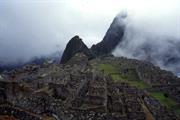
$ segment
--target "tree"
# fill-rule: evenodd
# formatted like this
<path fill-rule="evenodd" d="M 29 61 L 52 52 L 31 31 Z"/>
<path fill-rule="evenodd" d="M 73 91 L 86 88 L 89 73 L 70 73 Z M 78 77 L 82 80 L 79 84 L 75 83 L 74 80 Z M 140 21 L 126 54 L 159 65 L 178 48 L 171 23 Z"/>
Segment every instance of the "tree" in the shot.
<path fill-rule="evenodd" d="M 164 93 L 164 97 L 167 98 L 169 97 L 167 93 Z"/>

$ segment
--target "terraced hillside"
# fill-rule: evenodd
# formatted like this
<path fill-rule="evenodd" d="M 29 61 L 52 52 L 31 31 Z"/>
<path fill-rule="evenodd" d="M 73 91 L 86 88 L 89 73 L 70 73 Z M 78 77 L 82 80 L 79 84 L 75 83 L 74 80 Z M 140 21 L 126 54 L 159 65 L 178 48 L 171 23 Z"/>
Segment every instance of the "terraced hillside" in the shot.
<path fill-rule="evenodd" d="M 124 57 L 116 58 L 112 56 L 107 56 L 105 57 L 101 57 L 95 60 L 91 61 L 94 65 L 98 69 L 107 75 L 110 75 L 114 82 L 119 83 L 125 83 L 129 85 L 130 86 L 135 87 L 144 91 L 151 97 L 159 101 L 161 105 L 165 106 L 168 110 L 173 111 L 179 115 L 180 105 L 179 107 L 180 99 L 179 88 L 180 84 L 179 79 L 170 72 L 163 70 L 162 70 L 158 67 L 153 65 L 150 63 L 144 61 L 140 61 L 132 59 L 122 58 Z"/>
<path fill-rule="evenodd" d="M 1 74 L 0 87 L 0 118 L 7 117 L 7 116 L 22 120 L 42 120 L 40 119 L 47 120 L 51 119 L 54 120 L 155 120 L 178 120 L 179 102 L 180 97 L 178 93 L 179 85 L 179 79 L 172 74 L 166 71 L 163 71 L 149 63 L 123 58 L 117 58 L 110 56 L 99 57 L 89 61 L 87 57 L 82 53 L 78 53 L 70 59 L 66 64 L 50 64 L 46 63 L 41 66 L 29 65 L 21 69 L 17 69 L 7 73 Z"/>

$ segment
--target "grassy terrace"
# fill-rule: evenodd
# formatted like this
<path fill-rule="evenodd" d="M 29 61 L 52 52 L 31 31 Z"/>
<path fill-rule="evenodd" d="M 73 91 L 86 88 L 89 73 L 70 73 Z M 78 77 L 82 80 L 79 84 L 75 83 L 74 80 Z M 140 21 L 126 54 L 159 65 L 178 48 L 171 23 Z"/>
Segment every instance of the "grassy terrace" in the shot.
<path fill-rule="evenodd" d="M 175 101 L 167 96 L 164 96 L 166 95 L 162 92 L 151 92 L 150 95 L 151 96 L 160 101 L 160 103 L 167 107 L 169 109 L 170 109 L 174 108 L 177 104 Z M 178 107 L 177 109 L 179 109 Z"/>
<path fill-rule="evenodd" d="M 123 82 L 127 83 L 131 86 L 134 86 L 140 89 L 150 88 L 151 86 L 147 84 L 143 81 L 138 79 L 137 77 L 137 73 L 136 73 L 132 71 L 128 73 L 129 74 L 125 76 L 119 72 L 124 68 L 121 66 L 115 64 L 115 63 L 113 64 L 99 64 L 98 67 L 99 69 L 104 71 L 105 74 L 110 75 L 111 75 L 112 79 L 116 82 Z M 180 115 L 180 109 L 179 107 L 175 107 L 177 106 L 177 102 L 172 99 L 164 94 L 163 92 L 150 92 L 150 96 L 158 100 L 161 104 L 165 106 L 170 110 L 175 110 L 176 114 L 179 115 Z M 114 73 L 120 73 L 118 74 L 112 74 Z"/>
<path fill-rule="evenodd" d="M 130 86 L 134 86 L 138 88 L 142 89 L 150 87 L 150 86 L 143 81 L 139 80 L 137 75 L 138 74 L 134 72 L 136 71 L 131 71 L 127 74 L 129 75 L 124 75 L 120 73 L 120 71 L 122 68 L 122 67 L 109 64 L 99 64 L 98 67 L 99 69 L 104 71 L 105 74 L 110 75 L 111 75 L 111 76 L 115 82 L 122 82 L 129 83 Z M 116 73 L 118 74 L 113 74 Z"/>
<path fill-rule="evenodd" d="M 180 108 L 175 108 L 175 111 L 177 115 L 179 115 L 180 118 Z"/>

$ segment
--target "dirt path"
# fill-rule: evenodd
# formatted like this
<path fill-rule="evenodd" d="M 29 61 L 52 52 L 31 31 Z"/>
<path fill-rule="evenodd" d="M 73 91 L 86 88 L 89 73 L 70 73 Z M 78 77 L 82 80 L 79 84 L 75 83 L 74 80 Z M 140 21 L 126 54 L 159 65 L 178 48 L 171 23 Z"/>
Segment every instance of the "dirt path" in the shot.
<path fill-rule="evenodd" d="M 155 120 L 153 116 L 149 110 L 144 104 L 145 103 L 141 103 L 141 104 L 146 115 L 146 120 Z"/>

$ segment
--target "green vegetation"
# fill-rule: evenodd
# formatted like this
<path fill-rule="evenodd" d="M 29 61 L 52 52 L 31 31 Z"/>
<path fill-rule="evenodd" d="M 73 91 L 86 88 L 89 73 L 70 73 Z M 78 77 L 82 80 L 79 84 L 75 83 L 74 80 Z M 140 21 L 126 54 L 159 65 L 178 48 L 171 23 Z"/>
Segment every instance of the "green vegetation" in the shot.
<path fill-rule="evenodd" d="M 111 76 L 115 83 L 116 82 L 122 82 L 127 83 L 131 86 L 134 86 L 140 89 L 142 89 L 151 88 L 151 84 L 147 84 L 147 83 L 140 79 L 138 71 L 135 69 L 136 67 L 129 65 L 124 62 L 116 63 L 112 61 L 112 63 L 98 64 L 96 64 L 96 67 L 100 70 L 104 72 L 106 74 Z M 150 97 L 152 97 L 156 99 L 164 106 L 166 106 L 168 110 L 173 111 L 177 114 L 176 115 L 180 116 L 180 107 L 179 107 L 177 102 L 174 100 L 167 94 L 163 92 L 153 92 L 147 91 L 150 92 Z M 158 70 L 154 69 L 152 70 L 147 68 L 144 70 L 139 72 L 143 72 L 144 73 L 142 74 L 147 76 L 161 74 Z M 158 85 L 158 82 L 157 83 Z"/>
<path fill-rule="evenodd" d="M 175 108 L 175 110 L 180 116 L 180 108 Z"/>
<path fill-rule="evenodd" d="M 180 108 L 175 108 L 175 112 L 180 118 Z"/>
<path fill-rule="evenodd" d="M 121 71 L 123 70 L 122 66 L 107 64 L 99 64 L 98 67 L 100 70 L 104 71 L 105 74 L 110 75 L 111 75 L 111 76 L 115 82 L 123 82 L 127 83 L 131 86 L 134 86 L 138 88 L 142 89 L 150 87 L 150 86 L 143 81 L 139 80 L 138 76 L 135 70 L 133 69 L 128 70 L 128 73 L 126 74 L 122 74 Z"/>
<path fill-rule="evenodd" d="M 141 89 L 149 88 L 150 86 L 146 83 L 143 81 L 131 81 L 129 82 L 130 84 L 131 85 Z"/>
<path fill-rule="evenodd" d="M 163 92 L 151 92 L 150 95 L 151 96 L 160 101 L 161 104 L 165 106 L 169 109 L 174 108 L 177 104 L 174 100 L 166 96 L 165 95 Z"/>
<path fill-rule="evenodd" d="M 115 73 L 118 72 L 118 69 L 113 66 L 109 64 L 99 64 L 98 68 L 99 67 L 102 71 L 103 70 L 105 74 Z"/>

